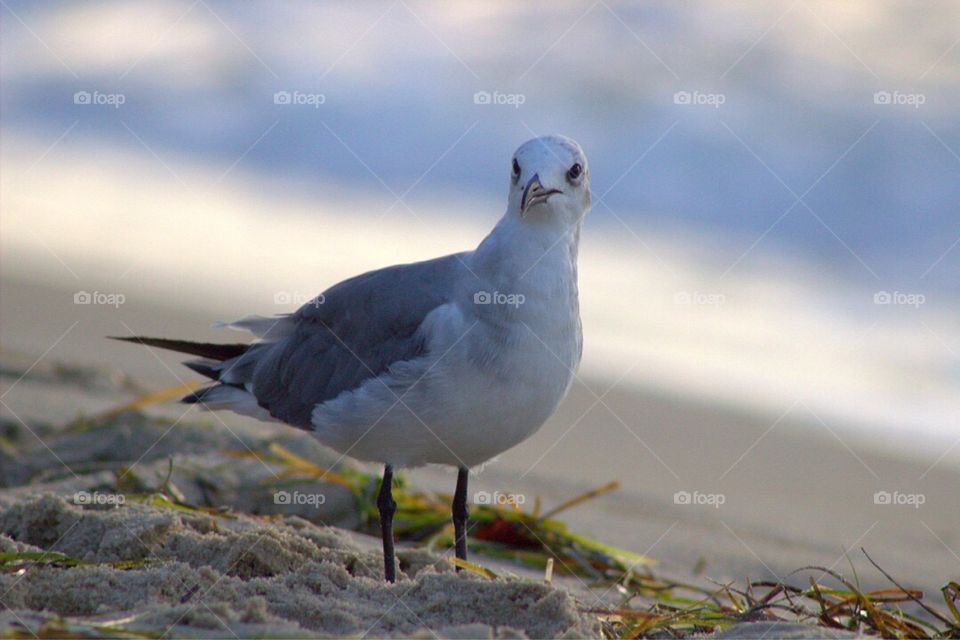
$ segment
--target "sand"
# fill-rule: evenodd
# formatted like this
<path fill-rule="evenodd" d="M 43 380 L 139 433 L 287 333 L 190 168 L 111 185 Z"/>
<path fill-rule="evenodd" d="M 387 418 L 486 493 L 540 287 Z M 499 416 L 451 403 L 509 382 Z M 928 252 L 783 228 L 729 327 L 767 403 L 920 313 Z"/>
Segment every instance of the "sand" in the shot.
<path fill-rule="evenodd" d="M 564 591 L 526 580 L 492 581 L 468 574 L 456 575 L 443 559 L 417 550 L 400 551 L 401 580 L 392 586 L 381 581 L 382 564 L 378 554 L 362 551 L 337 529 L 314 525 L 293 515 L 266 523 L 244 516 L 218 517 L 134 504 L 102 510 L 80 508 L 52 495 L 18 501 L 0 514 L 0 549 L 22 551 L 53 549 L 92 564 L 70 568 L 38 567 L 20 574 L 0 575 L 0 591 L 7 610 L 0 619 L 0 625 L 27 624 L 56 615 L 90 624 L 180 635 L 336 635 L 406 636 L 432 630 L 449 637 L 541 637 L 597 635 L 597 626 Z M 107 564 L 149 558 L 157 562 L 127 569 L 115 568 Z"/>
<path fill-rule="evenodd" d="M 70 624 L 101 625 L 173 635 L 235 635 L 406 636 L 419 633 L 449 637 L 519 637 L 596 636 L 599 625 L 569 593 L 528 578 L 489 580 L 470 574 L 455 574 L 446 557 L 419 549 L 402 548 L 397 552 L 401 580 L 393 586 L 382 582 L 382 558 L 375 544 L 360 543 L 359 536 L 332 525 L 355 528 L 360 517 L 349 491 L 331 483 L 297 481 L 289 489 L 325 497 L 322 504 L 275 504 L 275 491 L 289 482 L 277 477 L 282 467 L 251 457 L 238 459 L 233 452 L 262 451 L 273 441 L 318 463 L 334 465 L 334 455 L 305 434 L 287 428 L 266 429 L 239 440 L 226 425 L 208 421 L 182 421 L 172 430 L 169 421 L 131 412 L 94 424 L 80 420 L 60 426 L 2 421 L 3 450 L 0 464 L 0 551 L 57 551 L 85 564 L 71 567 L 42 566 L 0 576 L 1 630 L 25 626 L 35 631 L 62 615 Z M 137 502 L 115 492 L 118 484 L 132 493 L 163 487 L 190 504 L 223 507 L 223 513 L 195 512 Z M 74 370 L 66 378 L 83 387 L 110 387 L 93 372 Z M 63 372 L 39 366 L 32 379 L 64 383 Z M 151 560 L 135 567 L 117 567 L 114 563 Z"/>
<path fill-rule="evenodd" d="M 344 529 L 356 527 L 361 518 L 350 492 L 336 484 L 280 478 L 281 465 L 242 454 L 278 444 L 318 464 L 335 466 L 335 455 L 304 433 L 275 424 L 241 435 L 213 418 L 174 421 L 129 411 L 104 421 L 80 419 L 56 424 L 5 418 L 0 423 L 0 551 L 56 551 L 84 563 L 78 566 L 34 566 L 23 572 L 0 574 L 0 631 L 85 628 L 96 634 L 118 629 L 171 635 L 304 636 L 550 637 L 599 635 L 598 621 L 566 591 L 527 577 L 506 576 L 493 581 L 470 574 L 455 574 L 445 555 L 402 546 L 398 551 L 400 581 L 386 585 L 377 541 Z M 115 388 L 117 380 L 92 369 L 37 365 L 22 382 L 24 395 L 79 392 L 91 398 Z M 120 485 L 131 495 L 162 487 L 187 503 L 221 508 L 223 512 L 205 513 L 139 502 L 115 492 Z M 282 487 L 323 498 L 322 504 L 276 504 L 275 491 Z M 150 560 L 132 567 L 115 563 Z M 9 357 L 4 364 L 15 369 L 20 365 Z"/>
<path fill-rule="evenodd" d="M 234 454 L 265 450 L 272 441 L 321 466 L 334 466 L 338 457 L 306 434 L 282 425 L 189 411 L 170 401 L 117 417 L 92 430 L 84 419 L 191 375 L 179 368 L 177 357 L 104 341 L 103 334 L 124 332 L 123 323 L 147 334 L 224 338 L 205 328 L 215 315 L 145 303 L 116 309 L 91 309 L 74 328 L 69 292 L 5 279 L 0 317 L 0 367 L 5 405 L 0 416 L 0 544 L 4 550 L 55 550 L 89 563 L 75 567 L 36 567 L 22 575 L 0 573 L 0 630 L 104 624 L 176 635 L 335 635 L 477 637 L 517 633 L 533 637 L 598 636 L 597 621 L 587 610 L 599 605 L 576 580 L 557 579 L 553 587 L 544 586 L 535 572 L 499 566 L 491 558 L 472 557 L 508 578 L 492 581 L 452 573 L 445 558 L 420 549 L 401 548 L 401 583 L 383 585 L 378 540 L 352 532 L 363 519 L 347 491 L 327 483 L 299 483 L 300 491 L 324 494 L 323 506 L 274 504 L 277 466 Z M 471 490 L 519 493 L 548 507 L 610 479 L 620 479 L 623 488 L 563 514 L 573 530 L 657 559 L 657 573 L 693 582 L 778 578 L 804 565 L 823 565 L 849 575 L 845 550 L 867 589 L 890 586 L 857 553 L 860 545 L 904 584 L 933 593 L 960 573 L 960 525 L 955 504 L 960 475 L 951 466 L 878 451 L 833 423 L 823 425 L 801 408 L 781 419 L 633 388 L 613 388 L 597 406 L 592 390 L 602 394 L 611 382 L 591 379 L 576 384 L 557 415 L 532 439 L 481 469 L 471 481 Z M 112 508 L 74 504 L 77 490 L 111 494 L 121 474 L 125 492 L 147 491 L 161 486 L 169 475 L 170 486 L 190 504 L 231 509 L 225 514 L 194 513 L 132 502 Z M 444 468 L 425 468 L 404 473 L 416 486 L 450 493 L 456 475 Z M 923 492 L 927 502 L 922 508 L 877 506 L 871 496 L 881 489 Z M 721 508 L 676 505 L 671 498 L 677 490 L 721 491 L 727 499 Z M 150 557 L 161 561 L 126 569 L 110 562 Z M 796 629 L 777 627 L 765 637 L 798 637 Z"/>

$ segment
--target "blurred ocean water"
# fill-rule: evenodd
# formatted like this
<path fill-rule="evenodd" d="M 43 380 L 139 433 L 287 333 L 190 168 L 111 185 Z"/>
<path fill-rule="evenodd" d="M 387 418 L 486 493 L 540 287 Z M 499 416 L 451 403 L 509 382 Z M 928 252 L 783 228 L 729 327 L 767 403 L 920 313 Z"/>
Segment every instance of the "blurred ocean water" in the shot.
<path fill-rule="evenodd" d="M 333 181 L 375 191 L 406 192 L 410 203 L 437 193 L 498 198 L 505 187 L 505 155 L 534 133 L 564 132 L 582 141 L 592 160 L 594 190 L 599 197 L 592 223 L 617 228 L 636 221 L 649 231 L 688 232 L 706 246 L 719 234 L 733 238 L 719 259 L 729 266 L 759 238 L 759 249 L 795 252 L 848 278 L 884 287 L 960 294 L 960 252 L 948 251 L 960 235 L 960 30 L 960 7 L 955 3 L 864 3 L 802 2 L 693 5 L 667 2 L 573 4 L 550 8 L 498 3 L 190 3 L 10 2 L 3 23 L 3 131 L 28 132 L 51 143 L 74 123 L 70 136 L 89 135 L 105 146 L 149 148 L 162 158 L 181 154 L 227 168 L 235 163 L 270 176 Z M 121 106 L 74 104 L 74 92 L 123 95 Z"/>

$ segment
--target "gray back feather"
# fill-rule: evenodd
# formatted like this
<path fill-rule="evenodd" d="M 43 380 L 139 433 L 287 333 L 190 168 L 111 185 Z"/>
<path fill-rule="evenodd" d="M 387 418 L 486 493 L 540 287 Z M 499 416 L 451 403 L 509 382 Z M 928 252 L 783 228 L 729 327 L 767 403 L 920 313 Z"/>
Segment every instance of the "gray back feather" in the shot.
<path fill-rule="evenodd" d="M 427 314 L 450 299 L 454 283 L 463 269 L 464 254 L 455 254 L 427 261 L 390 267 L 366 273 L 346 280 L 325 291 L 320 303 L 309 303 L 282 321 L 284 337 L 276 341 L 257 344 L 233 363 L 227 363 L 233 383 L 252 383 L 252 390 L 259 404 L 275 418 L 302 428 L 310 429 L 312 409 L 318 404 L 334 398 L 344 391 L 355 389 L 367 380 L 384 373 L 393 363 L 415 358 L 423 353 L 423 340 L 417 331 Z"/>

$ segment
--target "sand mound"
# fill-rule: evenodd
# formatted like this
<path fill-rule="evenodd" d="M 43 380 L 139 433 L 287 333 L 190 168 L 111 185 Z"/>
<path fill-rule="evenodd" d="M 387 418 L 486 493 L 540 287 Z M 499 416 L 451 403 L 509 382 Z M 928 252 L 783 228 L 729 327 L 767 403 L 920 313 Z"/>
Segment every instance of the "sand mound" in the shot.
<path fill-rule="evenodd" d="M 383 582 L 382 556 L 362 536 L 329 525 L 354 528 L 363 518 L 350 491 L 329 482 L 298 481 L 289 489 L 324 495 L 322 505 L 276 504 L 275 491 L 284 486 L 279 467 L 267 457 L 238 457 L 230 451 L 265 450 L 275 442 L 321 465 L 334 465 L 337 459 L 307 434 L 290 429 L 259 428 L 249 432 L 233 432 L 218 424 L 181 422 L 172 430 L 168 421 L 130 412 L 105 421 L 58 426 L 38 423 L 31 428 L 43 435 L 42 444 L 17 421 L 0 422 L 0 552 L 56 551 L 70 558 L 57 564 L 0 565 L 0 632 L 25 628 L 50 635 L 84 634 L 94 636 L 122 630 L 175 635 L 407 636 L 419 634 L 455 637 L 599 635 L 594 619 L 579 612 L 574 599 L 564 591 L 531 581 L 483 579 L 455 573 L 443 558 L 423 550 L 399 550 L 400 581 L 393 586 Z M 128 498 L 122 506 L 78 503 L 76 492 L 114 496 L 121 482 L 128 494 L 147 495 L 161 485 L 173 488 L 187 503 L 232 511 L 210 513 Z"/>
<path fill-rule="evenodd" d="M 452 637 L 517 637 L 598 636 L 594 620 L 582 614 L 566 592 L 528 581 L 484 579 L 452 572 L 445 561 L 424 551 L 400 551 L 401 580 L 393 586 L 382 582 L 380 555 L 360 550 L 341 530 L 315 525 L 293 515 L 267 521 L 243 516 L 214 516 L 134 503 L 107 509 L 82 508 L 50 495 L 20 500 L 0 513 L 0 552 L 54 550 L 83 562 L 76 566 L 32 566 L 25 571 L 0 575 L 0 631 L 26 625 L 36 631 L 41 624 L 89 625 L 104 632 L 110 628 L 187 635 L 222 634 L 244 636 L 268 634 L 406 636 L 419 633 Z"/>

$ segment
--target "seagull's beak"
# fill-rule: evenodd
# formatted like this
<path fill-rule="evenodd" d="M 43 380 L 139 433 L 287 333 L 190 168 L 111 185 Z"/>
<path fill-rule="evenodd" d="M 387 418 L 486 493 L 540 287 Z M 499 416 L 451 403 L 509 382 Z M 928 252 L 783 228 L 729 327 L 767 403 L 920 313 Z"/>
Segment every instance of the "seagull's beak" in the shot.
<path fill-rule="evenodd" d="M 550 196 L 557 193 L 561 193 L 561 191 L 556 189 L 546 189 L 541 183 L 538 174 L 535 174 L 530 180 L 525 187 L 521 202 L 521 216 L 525 215 L 528 210 L 535 205 L 546 202 Z"/>

